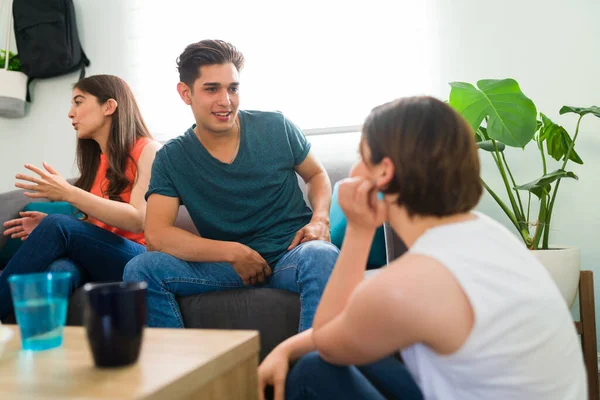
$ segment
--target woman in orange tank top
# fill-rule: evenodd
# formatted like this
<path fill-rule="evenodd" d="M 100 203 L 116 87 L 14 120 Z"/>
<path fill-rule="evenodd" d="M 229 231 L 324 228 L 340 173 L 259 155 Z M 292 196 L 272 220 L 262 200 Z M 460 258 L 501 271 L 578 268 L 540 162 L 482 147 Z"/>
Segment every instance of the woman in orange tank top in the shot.
<path fill-rule="evenodd" d="M 73 86 L 72 105 L 68 115 L 77 134 L 77 159 L 80 175 L 73 186 L 47 163 L 43 163 L 43 169 L 29 164 L 24 166 L 38 176 L 17 174 L 16 178 L 22 180 L 14 185 L 25 190 L 26 197 L 68 202 L 83 215 L 83 219 L 65 215 L 48 215 L 38 212 L 22 212 L 19 218 L 6 222 L 4 235 L 25 240 L 18 252 L 13 256 L 0 276 L 0 319 L 13 311 L 7 279 L 10 275 L 46 271 L 68 271 L 73 273 L 72 290 L 87 281 L 121 281 L 124 267 L 131 258 L 146 251 L 143 229 L 146 207 L 145 194 L 149 181 L 152 163 L 160 144 L 153 140 L 144 122 L 134 97 L 127 83 L 118 77 L 109 75 L 96 75 L 81 80 Z"/>

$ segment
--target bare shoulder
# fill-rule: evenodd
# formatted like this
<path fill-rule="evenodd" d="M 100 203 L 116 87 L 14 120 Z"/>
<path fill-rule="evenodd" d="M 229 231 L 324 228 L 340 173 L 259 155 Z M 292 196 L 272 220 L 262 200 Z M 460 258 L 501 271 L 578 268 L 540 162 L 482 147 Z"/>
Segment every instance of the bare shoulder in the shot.
<path fill-rule="evenodd" d="M 162 149 L 162 144 L 159 142 L 155 140 L 150 140 L 144 147 L 142 151 L 141 156 L 144 156 L 145 152 L 147 154 L 155 154 L 161 147 Z"/>
<path fill-rule="evenodd" d="M 436 259 L 423 255 L 407 253 L 391 263 L 380 272 L 364 283 L 370 293 L 386 300 L 380 303 L 392 307 L 388 311 L 396 315 L 398 319 L 397 324 L 411 324 L 420 342 L 424 342 L 440 353 L 447 354 L 457 350 L 465 341 L 472 328 L 474 320 L 473 311 L 470 303 L 461 286 L 449 269 Z"/>
<path fill-rule="evenodd" d="M 158 151 L 162 147 L 161 143 L 155 140 L 150 140 L 144 147 L 140 155 L 139 160 L 139 164 L 145 164 L 151 166 Z"/>
<path fill-rule="evenodd" d="M 384 286 L 386 285 L 392 288 L 399 288 L 405 292 L 417 294 L 425 294 L 424 290 L 430 290 L 435 288 L 432 284 L 444 284 L 447 278 L 453 278 L 451 273 L 440 262 L 433 258 L 424 255 L 407 253 L 382 268 L 380 273 L 375 274 L 372 281 Z"/>
<path fill-rule="evenodd" d="M 384 297 L 388 300 L 385 304 L 394 304 L 394 307 L 399 307 L 408 311 L 419 308 L 429 301 L 437 292 L 435 285 L 444 285 L 445 268 L 434 259 L 426 256 L 410 254 L 406 254 L 379 270 L 360 285 L 361 290 L 372 293 L 380 298 Z"/>

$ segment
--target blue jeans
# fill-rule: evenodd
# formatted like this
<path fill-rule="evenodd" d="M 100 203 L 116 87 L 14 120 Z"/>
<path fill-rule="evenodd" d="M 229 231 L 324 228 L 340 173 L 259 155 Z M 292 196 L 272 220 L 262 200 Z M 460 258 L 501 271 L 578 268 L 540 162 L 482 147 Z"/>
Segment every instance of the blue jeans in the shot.
<path fill-rule="evenodd" d="M 0 276 L 0 318 L 4 318 L 13 311 L 10 289 L 7 280 L 10 275 L 50 271 L 68 271 L 74 273 L 71 285 L 72 290 L 86 281 L 120 281 L 126 263 L 134 257 L 146 251 L 145 247 L 99 227 L 66 215 L 53 214 L 45 217 L 22 244 L 17 253 L 13 256 Z"/>
<path fill-rule="evenodd" d="M 175 296 L 187 296 L 221 290 L 244 288 L 243 282 L 230 263 L 215 263 L 187 262 L 162 252 L 149 252 L 136 257 L 126 265 L 123 277 L 123 281 L 146 281 L 148 285 L 147 293 L 148 303 L 148 326 L 155 327 L 184 328 L 183 320 Z M 330 243 L 322 241 L 309 241 L 301 244 L 289 251 L 277 262 L 267 283 L 253 287 L 275 288 L 299 293 L 301 306 L 299 329 L 301 331 L 311 327 L 318 303 L 337 259 L 340 250 Z"/>
<path fill-rule="evenodd" d="M 285 396 L 287 400 L 312 399 L 350 400 L 357 399 L 382 400 L 389 399 L 414 400 L 422 400 L 423 396 L 418 386 L 402 362 L 395 358 L 389 357 L 368 365 L 360 366 L 336 366 L 323 361 L 315 351 L 301 358 L 289 373 L 286 383 Z"/>

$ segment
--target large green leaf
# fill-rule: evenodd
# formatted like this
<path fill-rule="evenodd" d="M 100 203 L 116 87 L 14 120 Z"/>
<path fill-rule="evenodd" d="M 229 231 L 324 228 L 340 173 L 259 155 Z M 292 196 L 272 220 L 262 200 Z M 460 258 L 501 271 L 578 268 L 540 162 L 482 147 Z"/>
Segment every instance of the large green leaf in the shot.
<path fill-rule="evenodd" d="M 588 108 L 580 107 L 564 106 L 560 109 L 559 113 L 562 115 L 568 113 L 575 113 L 581 116 L 583 116 L 590 113 L 594 115 L 599 118 L 600 118 L 600 107 L 596 106 L 586 107 Z"/>
<path fill-rule="evenodd" d="M 533 102 L 522 93 L 517 82 L 511 78 L 501 80 L 481 80 L 477 82 L 478 89 L 469 83 L 459 82 L 450 82 L 451 90 L 449 104 L 459 112 L 468 122 L 475 132 L 487 116 L 487 132 L 490 138 L 501 142 L 508 146 L 517 147 L 523 147 L 532 139 L 536 129 L 536 121 L 537 111 Z"/>
<path fill-rule="evenodd" d="M 490 152 L 495 152 L 494 146 L 492 140 L 483 140 L 478 142 L 477 143 L 479 149 Z M 496 141 L 496 145 L 497 147 L 499 152 L 503 152 L 505 150 L 505 146 L 503 143 L 497 142 Z"/>
<path fill-rule="evenodd" d="M 451 90 L 448 103 L 459 112 L 467 121 L 471 126 L 474 132 L 477 131 L 487 114 L 487 103 L 482 93 L 471 84 L 463 82 L 450 82 Z"/>
<path fill-rule="evenodd" d="M 490 152 L 495 152 L 494 143 L 492 140 L 488 139 L 487 130 L 484 126 L 480 126 L 475 133 L 475 139 L 479 149 Z M 499 152 L 503 152 L 506 146 L 503 143 L 496 141 L 496 146 Z"/>
<path fill-rule="evenodd" d="M 526 184 L 514 187 L 514 189 L 519 190 L 525 190 L 530 192 L 539 198 L 544 193 L 548 194 L 550 190 L 550 185 L 555 181 L 561 178 L 572 178 L 578 180 L 578 176 L 571 172 L 560 169 L 555 171 L 554 171 Z"/>
<path fill-rule="evenodd" d="M 547 116 L 542 113 L 540 113 L 543 122 L 543 126 L 540 132 L 541 141 L 546 141 L 548 154 L 552 156 L 555 160 L 560 161 L 565 157 L 572 142 L 571 138 L 567 131 L 563 127 L 552 122 Z M 579 164 L 583 164 L 583 161 L 573 148 L 570 154 L 569 159 L 574 162 Z"/>

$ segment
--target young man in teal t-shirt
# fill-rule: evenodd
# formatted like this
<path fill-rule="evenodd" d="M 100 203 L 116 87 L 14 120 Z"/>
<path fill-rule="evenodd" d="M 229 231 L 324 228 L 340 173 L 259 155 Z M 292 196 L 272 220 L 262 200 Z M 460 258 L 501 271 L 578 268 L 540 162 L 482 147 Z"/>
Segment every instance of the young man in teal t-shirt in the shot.
<path fill-rule="evenodd" d="M 299 293 L 301 304 L 300 331 L 311 327 L 314 313 L 338 255 L 338 249 L 329 242 L 329 209 L 331 201 L 331 188 L 326 171 L 310 151 L 310 145 L 301 130 L 279 113 L 239 110 L 239 74 L 243 66 L 243 55 L 228 43 L 216 40 L 205 40 L 188 46 L 178 59 L 180 78 L 178 91 L 183 101 L 191 107 L 196 123 L 182 135 L 170 141 L 157 153 L 147 194 L 145 233 L 149 252 L 133 259 L 125 268 L 124 281 L 146 281 L 149 308 L 148 325 L 152 327 L 184 327 L 176 297 L 249 286 L 276 288 Z M 200 235 L 195 235 L 174 226 L 180 204 L 185 205 Z M 305 202 L 296 177 L 296 172 L 306 182 L 312 211 Z"/>

